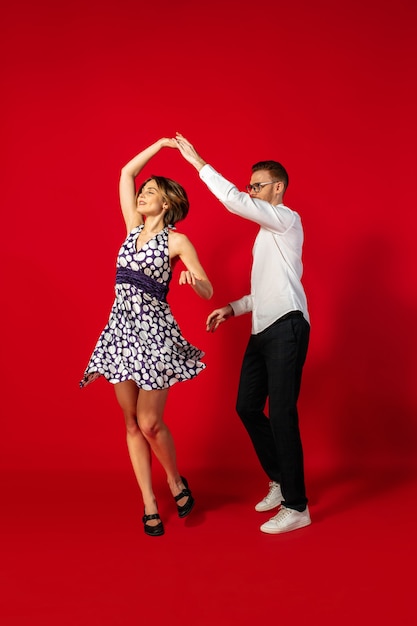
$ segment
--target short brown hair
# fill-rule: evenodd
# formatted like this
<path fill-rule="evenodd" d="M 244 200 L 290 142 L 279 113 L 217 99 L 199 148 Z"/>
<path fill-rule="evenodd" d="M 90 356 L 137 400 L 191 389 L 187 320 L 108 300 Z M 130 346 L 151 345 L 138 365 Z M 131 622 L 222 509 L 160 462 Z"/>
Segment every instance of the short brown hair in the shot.
<path fill-rule="evenodd" d="M 165 177 L 152 175 L 152 176 L 142 183 L 137 193 L 138 196 L 145 185 L 150 181 L 154 181 L 163 198 L 163 201 L 167 203 L 169 208 L 164 214 L 164 226 L 173 225 L 187 216 L 189 209 L 189 202 L 187 194 L 185 190 L 180 184 L 173 180 Z"/>
<path fill-rule="evenodd" d="M 289 177 L 287 171 L 281 163 L 271 160 L 267 161 L 262 161 L 255 163 L 252 167 L 252 173 L 261 170 L 265 170 L 271 173 L 272 177 L 279 181 L 284 183 L 284 192 L 287 188 L 289 183 Z"/>

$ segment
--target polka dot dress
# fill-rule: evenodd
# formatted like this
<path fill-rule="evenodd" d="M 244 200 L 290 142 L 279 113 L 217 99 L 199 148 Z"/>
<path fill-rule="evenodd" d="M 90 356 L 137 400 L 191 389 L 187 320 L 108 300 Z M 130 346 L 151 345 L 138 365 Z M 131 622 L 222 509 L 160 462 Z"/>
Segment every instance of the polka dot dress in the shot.
<path fill-rule="evenodd" d="M 147 390 L 165 389 L 178 382 L 191 379 L 199 374 L 206 366 L 200 360 L 205 354 L 189 343 L 183 336 L 166 300 L 171 274 L 168 247 L 168 226 L 137 250 L 137 240 L 143 228 L 142 224 L 131 231 L 120 249 L 117 260 L 115 296 L 108 323 L 101 334 L 89 362 L 79 386 L 84 387 L 102 375 L 112 384 L 131 379 L 141 388 Z"/>

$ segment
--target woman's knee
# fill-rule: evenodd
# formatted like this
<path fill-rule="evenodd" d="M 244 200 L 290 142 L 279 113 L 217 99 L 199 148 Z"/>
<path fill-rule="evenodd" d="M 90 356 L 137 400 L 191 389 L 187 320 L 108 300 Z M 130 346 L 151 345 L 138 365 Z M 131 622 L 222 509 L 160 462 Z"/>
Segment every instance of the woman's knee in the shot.
<path fill-rule="evenodd" d="M 147 416 L 140 416 L 139 421 L 139 426 L 142 433 L 146 439 L 151 440 L 155 438 L 161 430 L 162 426 L 161 420 L 157 419 L 152 414 Z"/>
<path fill-rule="evenodd" d="M 128 435 L 134 435 L 140 430 L 139 427 L 135 411 L 129 410 L 124 410 L 123 413 L 125 422 L 126 430 Z"/>

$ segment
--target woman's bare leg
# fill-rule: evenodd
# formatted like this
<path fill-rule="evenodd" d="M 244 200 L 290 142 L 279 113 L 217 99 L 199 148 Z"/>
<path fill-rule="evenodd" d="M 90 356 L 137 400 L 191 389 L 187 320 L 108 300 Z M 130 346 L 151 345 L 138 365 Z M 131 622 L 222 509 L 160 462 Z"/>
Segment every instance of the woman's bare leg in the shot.
<path fill-rule="evenodd" d="M 168 389 L 147 391 L 141 389 L 137 402 L 137 413 L 139 426 L 143 435 L 149 444 L 152 450 L 166 472 L 168 484 L 173 495 L 179 494 L 185 487 L 182 481 L 177 467 L 175 445 L 170 431 L 163 420 L 163 415 L 168 393 Z M 178 505 L 182 505 L 188 500 L 187 495 L 178 501 Z"/>
<path fill-rule="evenodd" d="M 126 425 L 126 436 L 129 455 L 135 476 L 142 494 L 146 515 L 158 513 L 156 501 L 152 486 L 151 465 L 151 452 L 149 444 L 143 435 L 139 427 L 136 414 L 139 392 L 137 385 L 132 380 L 128 380 L 114 385 L 117 400 L 123 412 Z M 158 520 L 153 520 L 148 522 L 149 525 L 158 525 Z"/>

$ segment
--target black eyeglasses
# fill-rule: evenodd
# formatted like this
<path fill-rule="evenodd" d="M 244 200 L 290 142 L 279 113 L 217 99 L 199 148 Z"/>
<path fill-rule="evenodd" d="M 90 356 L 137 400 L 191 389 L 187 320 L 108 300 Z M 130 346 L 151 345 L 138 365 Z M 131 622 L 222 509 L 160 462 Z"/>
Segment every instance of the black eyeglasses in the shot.
<path fill-rule="evenodd" d="M 281 181 L 268 181 L 270 182 L 265 182 L 250 184 L 246 186 L 246 189 L 248 193 L 254 192 L 255 193 L 259 193 L 263 187 L 267 185 L 276 183 Z"/>

